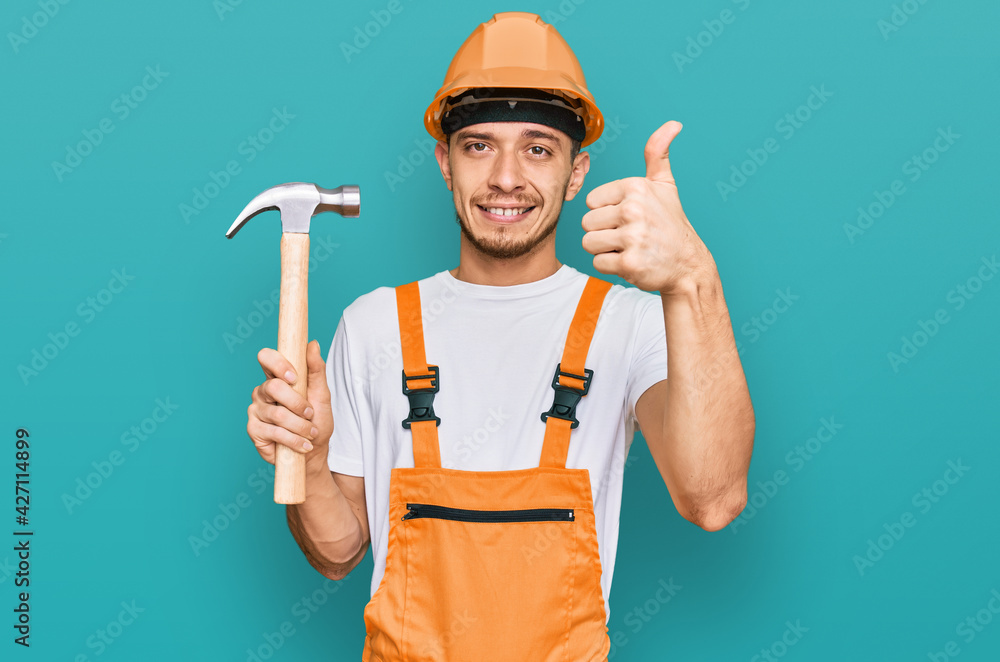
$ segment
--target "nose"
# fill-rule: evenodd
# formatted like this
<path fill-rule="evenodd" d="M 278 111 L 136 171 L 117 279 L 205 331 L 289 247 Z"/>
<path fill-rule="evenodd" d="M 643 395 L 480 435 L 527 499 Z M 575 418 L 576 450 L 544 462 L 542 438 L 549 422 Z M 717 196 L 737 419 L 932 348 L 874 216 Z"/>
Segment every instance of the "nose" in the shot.
<path fill-rule="evenodd" d="M 494 160 L 489 182 L 491 188 L 505 193 L 509 193 L 523 188 L 524 184 L 522 165 L 516 151 L 502 149 Z"/>

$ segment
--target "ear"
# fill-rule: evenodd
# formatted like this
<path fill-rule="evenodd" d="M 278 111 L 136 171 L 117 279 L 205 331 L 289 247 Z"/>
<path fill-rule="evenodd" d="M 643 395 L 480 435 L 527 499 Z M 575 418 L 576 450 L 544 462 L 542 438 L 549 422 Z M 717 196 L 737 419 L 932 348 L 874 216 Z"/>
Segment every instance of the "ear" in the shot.
<path fill-rule="evenodd" d="M 441 172 L 449 191 L 452 191 L 452 180 L 449 156 L 449 147 L 447 141 L 438 141 L 435 147 L 435 157 L 438 161 Z"/>
<path fill-rule="evenodd" d="M 580 151 L 575 158 L 569 182 L 567 186 L 565 201 L 572 200 L 582 187 L 584 182 L 585 176 L 589 171 L 590 161 L 589 153 L 584 151 Z"/>

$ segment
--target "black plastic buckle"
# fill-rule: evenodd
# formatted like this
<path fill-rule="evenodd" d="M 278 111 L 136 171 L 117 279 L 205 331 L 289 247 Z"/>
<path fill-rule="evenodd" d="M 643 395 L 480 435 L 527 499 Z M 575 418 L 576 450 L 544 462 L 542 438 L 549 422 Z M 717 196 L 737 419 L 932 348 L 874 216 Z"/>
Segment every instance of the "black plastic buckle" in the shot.
<path fill-rule="evenodd" d="M 408 397 L 410 405 L 409 416 L 401 422 L 404 429 L 410 429 L 412 422 L 433 420 L 438 427 L 441 419 L 435 416 L 433 409 L 434 394 L 439 391 L 438 375 L 439 371 L 438 366 L 429 366 L 430 374 L 407 376 L 404 369 L 402 373 L 402 393 Z M 432 377 L 432 386 L 428 388 L 408 389 L 408 380 L 426 379 Z"/>
<path fill-rule="evenodd" d="M 554 401 L 551 409 L 541 415 L 541 419 L 544 423 L 549 416 L 571 421 L 571 429 L 577 428 L 580 421 L 575 418 L 576 407 L 582 397 L 588 393 L 594 370 L 584 369 L 585 375 L 578 375 L 560 370 L 562 363 L 558 363 L 551 386 L 555 389 Z M 560 384 L 559 379 L 560 375 L 573 377 L 584 381 L 584 386 L 582 390 Z"/>

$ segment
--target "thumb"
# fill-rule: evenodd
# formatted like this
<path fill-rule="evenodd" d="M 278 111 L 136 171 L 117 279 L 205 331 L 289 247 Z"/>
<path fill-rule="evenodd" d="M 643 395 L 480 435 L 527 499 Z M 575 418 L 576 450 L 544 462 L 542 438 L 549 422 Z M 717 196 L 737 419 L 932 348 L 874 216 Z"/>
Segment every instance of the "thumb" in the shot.
<path fill-rule="evenodd" d="M 646 178 L 653 180 L 675 184 L 669 162 L 669 148 L 672 141 L 682 129 L 682 123 L 671 120 L 662 125 L 651 135 L 645 147 L 644 156 L 646 164 Z"/>
<path fill-rule="evenodd" d="M 317 389 L 319 393 L 324 393 L 329 391 L 326 373 L 326 366 L 321 354 L 319 341 L 313 339 L 307 347 L 307 362 L 309 390 Z"/>

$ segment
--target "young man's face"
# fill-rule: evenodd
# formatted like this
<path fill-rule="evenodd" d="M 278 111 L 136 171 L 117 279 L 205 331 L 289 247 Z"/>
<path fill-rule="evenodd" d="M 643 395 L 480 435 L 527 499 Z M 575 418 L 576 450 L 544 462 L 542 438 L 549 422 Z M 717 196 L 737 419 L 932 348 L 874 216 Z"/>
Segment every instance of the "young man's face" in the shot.
<path fill-rule="evenodd" d="M 450 136 L 450 143 L 438 142 L 435 153 L 449 190 L 453 191 L 457 220 L 463 233 L 476 249 L 492 258 L 511 259 L 525 255 L 553 233 L 557 225 L 563 201 L 571 200 L 580 189 L 589 166 L 589 153 L 581 152 L 570 162 L 571 139 L 563 132 L 544 125 L 525 122 L 494 122 L 475 124 L 462 128 Z"/>

